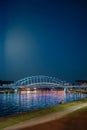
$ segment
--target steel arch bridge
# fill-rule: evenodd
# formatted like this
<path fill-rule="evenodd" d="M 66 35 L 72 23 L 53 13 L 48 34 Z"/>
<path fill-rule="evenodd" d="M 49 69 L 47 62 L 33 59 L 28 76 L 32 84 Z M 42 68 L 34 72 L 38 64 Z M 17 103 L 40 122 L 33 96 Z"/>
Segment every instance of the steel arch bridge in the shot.
<path fill-rule="evenodd" d="M 16 88 L 19 88 L 20 86 L 31 87 L 39 87 L 37 86 L 44 87 L 64 87 L 64 84 L 65 82 L 54 77 L 45 76 L 39 75 L 41 76 L 35 76 L 27 77 L 17 81 L 16 83 L 15 81 Z"/>

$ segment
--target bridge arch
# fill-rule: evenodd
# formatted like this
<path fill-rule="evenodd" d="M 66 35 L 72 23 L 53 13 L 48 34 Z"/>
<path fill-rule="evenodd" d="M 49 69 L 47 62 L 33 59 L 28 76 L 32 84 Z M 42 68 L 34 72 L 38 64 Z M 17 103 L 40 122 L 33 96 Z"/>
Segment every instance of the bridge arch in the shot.
<path fill-rule="evenodd" d="M 33 86 L 31 87 L 37 86 L 35 87 L 40 86 L 46 86 L 53 87 L 51 86 L 60 87 L 62 86 L 63 88 L 64 83 L 65 82 L 61 80 L 54 77 L 40 75 L 38 76 L 33 76 L 24 78 L 20 80 L 16 81 L 15 85 L 18 87 L 21 86 Z"/>

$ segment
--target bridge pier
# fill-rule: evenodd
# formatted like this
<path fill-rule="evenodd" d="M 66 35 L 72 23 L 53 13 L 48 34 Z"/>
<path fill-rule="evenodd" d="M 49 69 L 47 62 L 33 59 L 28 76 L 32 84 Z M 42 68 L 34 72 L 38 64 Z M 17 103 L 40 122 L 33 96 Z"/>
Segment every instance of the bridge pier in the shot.
<path fill-rule="evenodd" d="M 16 88 L 15 87 L 14 92 L 17 93 L 18 89 Z"/>
<path fill-rule="evenodd" d="M 64 93 L 67 93 L 68 92 L 68 88 L 64 88 Z"/>

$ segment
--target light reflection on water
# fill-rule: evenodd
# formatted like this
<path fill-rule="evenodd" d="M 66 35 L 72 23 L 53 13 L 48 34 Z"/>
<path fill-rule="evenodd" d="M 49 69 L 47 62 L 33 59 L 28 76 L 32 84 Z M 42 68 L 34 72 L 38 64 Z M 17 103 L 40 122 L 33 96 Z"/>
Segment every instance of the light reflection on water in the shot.
<path fill-rule="evenodd" d="M 59 104 L 63 99 L 66 103 L 67 102 L 74 100 L 80 99 L 86 97 L 87 97 L 87 94 L 75 93 L 67 94 L 63 92 L 65 91 L 42 91 L 38 92 L 25 94 L 0 94 L 0 116 L 2 116 L 18 113 L 29 110 L 37 109 L 45 107 L 50 106 L 57 104 Z"/>

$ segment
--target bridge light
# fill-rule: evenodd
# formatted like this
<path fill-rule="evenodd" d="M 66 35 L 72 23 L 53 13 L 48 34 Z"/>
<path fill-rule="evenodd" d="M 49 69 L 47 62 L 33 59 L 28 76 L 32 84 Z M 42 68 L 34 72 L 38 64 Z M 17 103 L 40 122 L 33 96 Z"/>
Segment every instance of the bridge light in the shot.
<path fill-rule="evenodd" d="M 28 95 L 30 92 L 30 90 L 28 90 L 27 93 Z"/>

